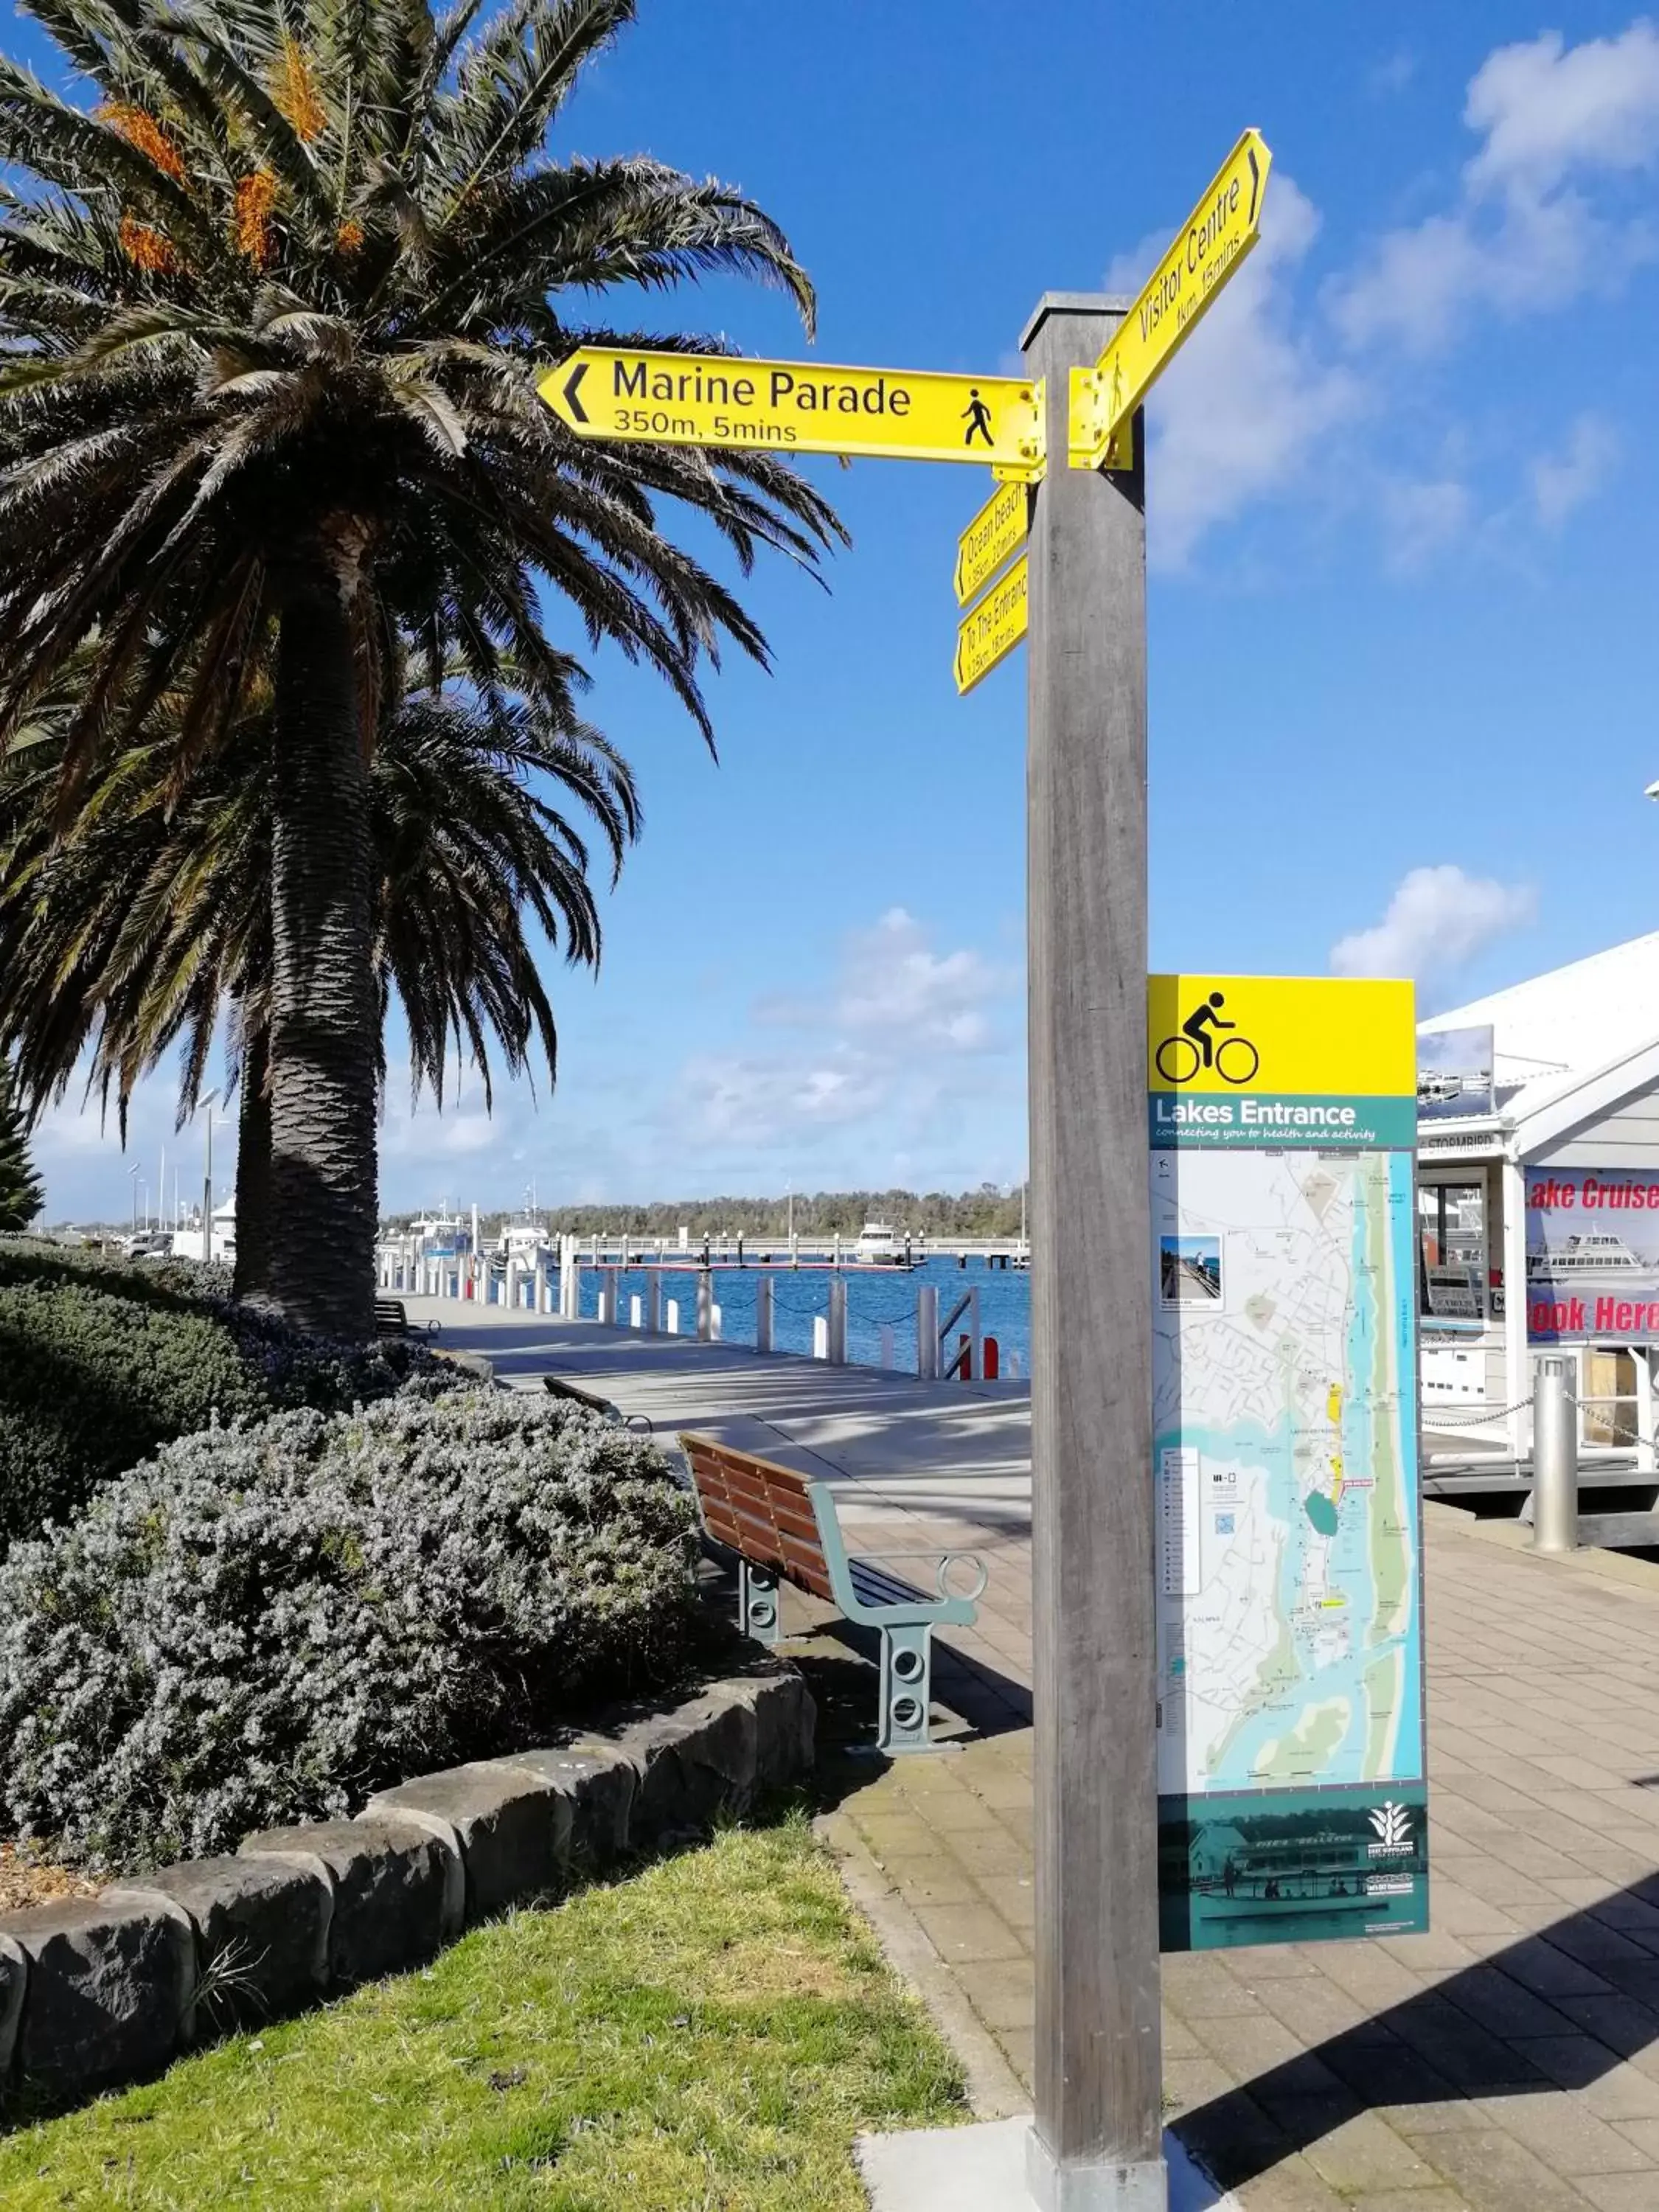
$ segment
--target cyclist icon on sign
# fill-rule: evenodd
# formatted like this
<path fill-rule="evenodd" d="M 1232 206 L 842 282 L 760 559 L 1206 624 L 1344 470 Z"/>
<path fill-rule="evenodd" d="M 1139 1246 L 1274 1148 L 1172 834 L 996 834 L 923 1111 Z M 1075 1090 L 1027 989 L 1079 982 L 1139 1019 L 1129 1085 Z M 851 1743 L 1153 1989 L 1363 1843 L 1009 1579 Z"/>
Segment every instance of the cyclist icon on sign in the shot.
<path fill-rule="evenodd" d="M 1212 1069 L 1224 1082 L 1237 1086 L 1251 1079 L 1259 1066 L 1259 1053 L 1248 1038 L 1230 1035 L 1218 1040 L 1216 1032 L 1236 1030 L 1237 1024 L 1224 1018 L 1220 1011 L 1226 1002 L 1224 994 L 1218 990 L 1210 993 L 1183 1021 L 1180 1033 L 1165 1038 L 1158 1047 L 1153 1061 L 1159 1076 L 1175 1085 L 1193 1081 L 1202 1070 Z"/>
<path fill-rule="evenodd" d="M 970 403 L 962 412 L 969 424 L 964 438 L 964 445 L 971 445 L 976 435 L 981 438 L 988 447 L 994 445 L 990 409 L 981 397 L 977 387 L 970 387 Z"/>
<path fill-rule="evenodd" d="M 1182 1034 L 1197 1044 L 1204 1067 L 1213 1066 L 1216 1042 L 1208 1031 L 1237 1029 L 1237 1024 L 1222 1018 L 1218 1011 L 1225 1003 L 1224 994 L 1218 990 L 1211 994 L 1182 1023 Z"/>

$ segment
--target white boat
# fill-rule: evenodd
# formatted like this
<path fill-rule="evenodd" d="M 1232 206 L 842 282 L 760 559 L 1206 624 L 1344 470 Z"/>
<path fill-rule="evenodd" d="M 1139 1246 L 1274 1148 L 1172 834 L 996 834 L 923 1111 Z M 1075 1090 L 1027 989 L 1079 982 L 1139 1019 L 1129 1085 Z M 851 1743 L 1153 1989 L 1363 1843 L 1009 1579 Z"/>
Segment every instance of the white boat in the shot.
<path fill-rule="evenodd" d="M 861 1230 L 854 1248 L 855 1258 L 862 1264 L 903 1266 L 906 1262 L 906 1255 L 891 1224 L 879 1220 L 866 1221 Z"/>
<path fill-rule="evenodd" d="M 1616 1235 L 1609 1232 L 1571 1234 L 1561 1247 L 1528 1255 L 1528 1278 L 1560 1280 L 1579 1276 L 1620 1279 L 1634 1282 L 1659 1277 L 1659 1266 L 1642 1260 Z"/>
<path fill-rule="evenodd" d="M 547 1235 L 541 1224 L 532 1220 L 510 1222 L 503 1227 L 497 1239 L 498 1257 L 534 1266 L 547 1243 Z"/>

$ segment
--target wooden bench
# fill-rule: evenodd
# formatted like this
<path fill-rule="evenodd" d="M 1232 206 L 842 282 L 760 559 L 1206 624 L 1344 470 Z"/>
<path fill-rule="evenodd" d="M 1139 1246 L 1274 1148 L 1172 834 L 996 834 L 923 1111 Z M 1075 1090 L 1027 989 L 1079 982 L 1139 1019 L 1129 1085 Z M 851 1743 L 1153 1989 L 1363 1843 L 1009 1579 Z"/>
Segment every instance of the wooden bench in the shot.
<path fill-rule="evenodd" d="M 970 1626 L 987 1582 L 987 1569 L 975 1554 L 948 1552 L 882 1555 L 887 1559 L 926 1557 L 936 1568 L 936 1595 L 931 1595 L 889 1571 L 877 1558 L 848 1556 L 830 1486 L 794 1470 L 702 1435 L 683 1432 L 678 1438 L 689 1465 L 705 1535 L 737 1555 L 739 1570 L 739 1624 L 746 1634 L 769 1646 L 780 1638 L 778 1582 L 781 1577 L 837 1606 L 848 1620 L 877 1628 L 881 1635 L 878 1749 L 889 1755 L 935 1749 L 930 1730 L 932 1631 L 936 1623 Z M 963 1562 L 978 1576 L 975 1587 L 965 1595 L 950 1588 L 951 1571 Z"/>
<path fill-rule="evenodd" d="M 375 1334 L 379 1337 L 398 1337 L 422 1333 L 410 1324 L 404 1303 L 398 1299 L 375 1298 L 374 1308 Z M 428 1324 L 427 1333 L 436 1334 L 440 1324 L 435 1321 Z"/>
<path fill-rule="evenodd" d="M 544 1388 L 550 1395 L 580 1405 L 612 1422 L 624 1425 L 637 1432 L 648 1435 L 653 1433 L 652 1422 L 642 1414 L 624 1415 L 614 1403 L 562 1377 L 551 1374 L 543 1376 Z"/>

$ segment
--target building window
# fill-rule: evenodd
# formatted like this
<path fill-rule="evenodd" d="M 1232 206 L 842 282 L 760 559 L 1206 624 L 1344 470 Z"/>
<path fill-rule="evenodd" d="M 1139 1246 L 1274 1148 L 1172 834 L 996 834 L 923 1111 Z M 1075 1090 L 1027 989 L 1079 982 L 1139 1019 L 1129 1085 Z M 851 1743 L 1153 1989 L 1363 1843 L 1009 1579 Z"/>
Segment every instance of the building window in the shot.
<path fill-rule="evenodd" d="M 1486 1249 L 1485 1189 L 1482 1182 L 1424 1184 L 1419 1188 L 1419 1309 L 1424 1316 L 1447 1321 L 1480 1322 L 1486 1318 Z"/>

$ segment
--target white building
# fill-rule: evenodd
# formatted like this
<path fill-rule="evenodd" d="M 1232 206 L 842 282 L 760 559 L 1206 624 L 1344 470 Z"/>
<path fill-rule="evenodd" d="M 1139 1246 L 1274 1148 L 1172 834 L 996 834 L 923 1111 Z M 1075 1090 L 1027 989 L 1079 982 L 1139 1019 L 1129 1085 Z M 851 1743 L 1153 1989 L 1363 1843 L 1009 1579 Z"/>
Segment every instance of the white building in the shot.
<path fill-rule="evenodd" d="M 1654 933 L 1421 1023 L 1419 1041 L 1491 1029 L 1491 1094 L 1448 1103 L 1444 1085 L 1419 1088 L 1419 1233 L 1424 1421 L 1431 1428 L 1437 1411 L 1489 1413 L 1462 1432 L 1525 1452 L 1534 1352 L 1555 1346 L 1577 1358 L 1584 1451 L 1636 1449 L 1638 1467 L 1654 1465 L 1654 1360 L 1659 1357 L 1659 933 Z"/>
<path fill-rule="evenodd" d="M 234 1196 L 225 1200 L 215 1209 L 212 1218 L 210 1256 L 214 1261 L 232 1263 L 235 1256 L 235 1204 Z M 198 1222 L 195 1228 L 175 1230 L 171 1237 L 173 1256 L 199 1261 L 204 1258 L 202 1231 Z"/>

